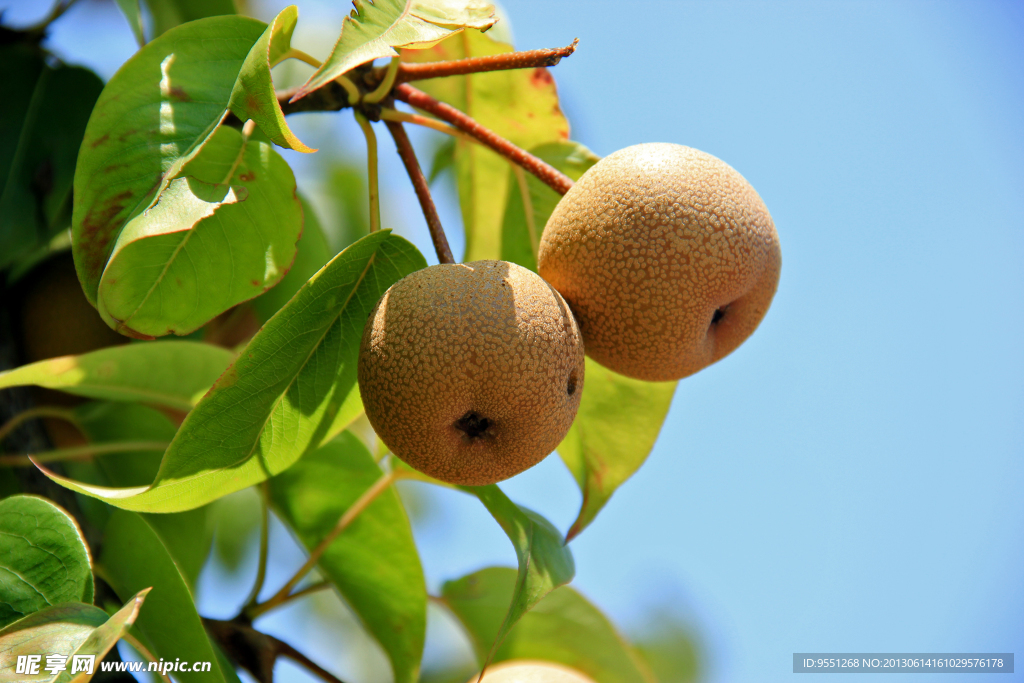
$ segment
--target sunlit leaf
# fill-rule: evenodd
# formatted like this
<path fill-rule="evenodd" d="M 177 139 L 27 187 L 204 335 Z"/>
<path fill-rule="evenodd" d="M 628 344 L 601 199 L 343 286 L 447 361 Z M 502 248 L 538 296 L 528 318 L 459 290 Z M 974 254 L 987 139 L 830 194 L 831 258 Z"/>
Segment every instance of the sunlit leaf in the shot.
<path fill-rule="evenodd" d="M 48 607 L 24 617 L 0 630 L 0 682 L 14 682 L 48 683 L 57 678 L 59 672 L 47 672 L 45 655 L 39 663 L 39 673 L 35 675 L 15 674 L 15 668 L 18 656 L 51 654 L 55 653 L 69 656 L 85 643 L 93 632 L 108 620 L 108 615 L 96 606 L 79 602 L 67 602 Z"/>
<path fill-rule="evenodd" d="M 262 293 L 280 281 L 292 263 L 302 226 L 302 209 L 296 193 L 295 178 L 286 162 L 266 143 L 247 140 L 234 128 L 220 127 L 162 194 L 157 203 L 128 222 L 119 234 L 99 284 L 98 310 L 111 327 L 138 337 L 190 333 L 226 309 Z"/>
<path fill-rule="evenodd" d="M 14 44 L 0 47 L 0 61 L 4 69 L 3 95 L 0 99 L 0 244 L 0 270 L 46 245 L 58 233 L 70 225 L 72 184 L 76 161 L 90 112 L 103 87 L 102 81 L 88 69 L 63 65 L 49 66 L 42 51 L 29 45 Z"/>
<path fill-rule="evenodd" d="M 194 508 L 284 471 L 301 457 L 344 429 L 362 410 L 356 385 L 356 364 L 363 327 L 374 305 L 388 287 L 408 273 L 426 266 L 423 256 L 407 241 L 383 229 L 366 237 L 333 258 L 261 329 L 186 418 L 166 453 L 155 480 L 149 487 L 111 488 L 85 485 L 40 468 L 52 479 L 69 488 L 122 508 L 148 512 L 173 512 Z"/>
<path fill-rule="evenodd" d="M 426 48 L 466 28 L 487 29 L 496 22 L 494 6 L 477 0 L 354 0 L 355 10 L 344 19 L 339 38 L 330 55 L 302 87 L 295 97 L 301 97 L 321 87 L 355 67 L 378 58 L 398 56 L 396 48 Z"/>
<path fill-rule="evenodd" d="M 152 592 L 146 597 L 146 608 L 140 612 L 135 623 L 154 655 L 163 659 L 213 663 L 210 672 L 178 671 L 174 676 L 183 683 L 223 683 L 224 679 L 212 645 L 206 633 L 185 580 L 159 536 L 141 515 L 117 509 L 106 526 L 99 564 L 103 569 L 103 576 L 122 600 L 152 586 Z"/>
<path fill-rule="evenodd" d="M 583 495 L 580 513 L 567 534 L 569 540 L 581 533 L 594 519 L 616 490 L 643 464 L 653 447 L 669 409 L 677 382 L 646 382 L 624 377 L 586 358 L 586 379 L 577 416 L 567 435 L 557 450 L 577 481 Z"/>
<path fill-rule="evenodd" d="M 539 241 L 549 217 L 561 198 L 559 194 L 531 174 L 517 166 L 511 165 L 507 199 L 501 233 L 501 259 L 516 263 L 536 272 Z M 528 151 L 560 170 L 575 181 L 600 159 L 582 144 L 568 141 L 543 144 Z"/>
<path fill-rule="evenodd" d="M 275 144 L 302 152 L 315 152 L 297 138 L 288 125 L 277 98 L 270 70 L 288 51 L 298 16 L 298 10 L 294 5 L 281 11 L 250 51 L 240 72 L 229 105 L 232 111 L 243 121 L 252 119 Z"/>
<path fill-rule="evenodd" d="M 151 589 L 147 588 L 140 591 L 127 601 L 125 605 L 115 613 L 102 625 L 95 629 L 79 647 L 73 652 L 72 656 L 95 656 L 95 662 L 100 662 L 134 622 L 137 618 L 147 595 Z M 94 665 L 92 674 L 85 672 L 72 673 L 74 667 L 69 663 L 68 668 L 57 676 L 56 683 L 87 683 L 100 668 Z"/>
<path fill-rule="evenodd" d="M 569 124 L 561 111 L 553 78 L 546 68 L 537 69 L 498 71 L 417 82 L 416 86 L 473 117 L 479 123 L 526 150 L 545 143 L 568 140 Z M 501 258 L 502 229 L 509 181 L 509 163 L 492 151 L 474 142 L 460 140 L 456 143 L 455 166 L 461 209 L 466 236 L 466 261 Z M 402 51 L 403 60 L 418 62 L 478 57 L 511 51 L 513 46 L 495 40 L 477 31 L 465 31 L 426 50 Z"/>
<path fill-rule="evenodd" d="M 372 635 L 381 643 L 391 662 L 396 683 L 415 683 L 423 650 L 426 624 L 427 595 L 423 573 L 409 521 L 398 495 L 393 486 L 378 496 L 328 548 L 319 563 L 320 570 L 336 587 Z M 315 547 L 334 527 L 341 516 L 383 473 L 361 441 L 350 432 L 344 432 L 339 438 L 306 455 L 294 466 L 271 480 L 271 495 L 276 510 L 308 549 Z"/>
<path fill-rule="evenodd" d="M 89 398 L 150 403 L 186 411 L 191 409 L 236 356 L 231 351 L 215 346 L 182 340 L 178 341 L 159 341 L 110 347 L 77 356 L 67 356 L 45 360 L 0 373 L 0 389 L 18 386 L 31 385 L 54 389 Z"/>
<path fill-rule="evenodd" d="M 0 500 L 0 603 L 0 627 L 41 609 L 64 602 L 93 602 L 93 580 L 88 547 L 74 519 L 64 510 L 46 499 L 28 495 L 17 495 Z"/>
<path fill-rule="evenodd" d="M 264 323 L 286 304 L 305 283 L 311 277 L 330 260 L 334 253 L 330 250 L 320 222 L 312 205 L 300 195 L 304 218 L 303 233 L 297 244 L 297 251 L 292 267 L 277 285 L 250 303 L 260 322 Z"/>
<path fill-rule="evenodd" d="M 654 683 L 655 679 L 632 647 L 599 610 L 571 587 L 564 586 L 554 590 L 538 602 L 530 612 L 522 617 L 495 652 L 493 662 L 515 659 L 536 659 L 558 662 L 587 674 L 597 683 Z M 517 582 L 515 570 L 492 566 L 457 580 L 445 582 L 441 599 L 465 627 L 480 663 L 484 662 L 504 617 L 504 607 L 512 595 Z"/>
<path fill-rule="evenodd" d="M 253 19 L 235 16 L 212 17 L 172 29 L 144 46 L 118 70 L 107 84 L 94 107 L 86 129 L 74 180 L 73 248 L 77 270 L 87 298 L 96 306 L 100 280 L 115 241 L 129 219 L 145 210 L 197 152 L 224 117 L 239 72 L 253 44 L 261 37 L 267 25 Z"/>
<path fill-rule="evenodd" d="M 503 618 L 490 635 L 491 643 L 487 649 L 492 652 L 503 640 L 516 623 L 546 595 L 559 586 L 571 581 L 575 573 L 575 567 L 572 555 L 556 528 L 540 515 L 530 510 L 521 508 L 507 498 L 496 484 L 482 487 L 460 487 L 478 497 L 509 537 L 515 549 L 519 566 L 513 588 L 506 597 Z"/>
<path fill-rule="evenodd" d="M 236 14 L 234 0 L 145 0 L 153 20 L 153 27 L 154 37 L 159 36 L 169 30 L 181 24 L 212 16 Z"/>

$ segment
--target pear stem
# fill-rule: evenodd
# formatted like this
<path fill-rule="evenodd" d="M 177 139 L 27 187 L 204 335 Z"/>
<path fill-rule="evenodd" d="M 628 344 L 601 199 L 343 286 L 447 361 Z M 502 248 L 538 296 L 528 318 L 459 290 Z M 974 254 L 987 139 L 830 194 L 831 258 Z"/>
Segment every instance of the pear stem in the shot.
<path fill-rule="evenodd" d="M 394 139 L 397 149 L 412 183 L 428 226 L 432 241 L 440 263 L 452 265 L 455 261 L 442 226 L 425 177 L 416 157 L 414 150 L 402 123 L 398 121 L 385 120 L 385 124 Z"/>

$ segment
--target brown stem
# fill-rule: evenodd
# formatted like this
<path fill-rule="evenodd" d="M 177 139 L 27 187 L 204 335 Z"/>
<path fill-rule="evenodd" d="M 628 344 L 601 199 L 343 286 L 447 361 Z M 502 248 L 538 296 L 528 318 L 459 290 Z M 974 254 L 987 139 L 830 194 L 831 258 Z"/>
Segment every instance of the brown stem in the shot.
<path fill-rule="evenodd" d="M 523 150 L 513 143 L 481 125 L 468 115 L 448 105 L 405 83 L 395 87 L 393 91 L 395 98 L 428 112 L 462 130 L 493 150 L 530 172 L 561 195 L 565 194 L 573 185 L 573 181 L 566 175 L 537 157 Z"/>
<path fill-rule="evenodd" d="M 570 46 L 514 52 L 455 60 L 423 63 L 402 63 L 398 68 L 396 83 L 400 83 L 418 80 L 491 71 L 555 66 L 564 57 L 571 55 L 575 50 L 579 39 L 575 39 Z"/>
<path fill-rule="evenodd" d="M 432 241 L 440 263 L 452 265 L 455 261 L 442 226 L 426 180 L 404 127 L 399 121 L 386 121 L 384 121 L 395 142 L 397 149 L 412 183 L 428 226 Z"/>
<path fill-rule="evenodd" d="M 287 643 L 253 628 L 249 625 L 238 621 L 223 621 L 208 619 L 203 619 L 207 632 L 215 639 L 232 661 L 251 673 L 259 683 L 273 683 L 273 668 L 277 658 L 283 656 L 291 659 L 319 677 L 327 683 L 344 683 L 340 679 L 324 669 Z"/>

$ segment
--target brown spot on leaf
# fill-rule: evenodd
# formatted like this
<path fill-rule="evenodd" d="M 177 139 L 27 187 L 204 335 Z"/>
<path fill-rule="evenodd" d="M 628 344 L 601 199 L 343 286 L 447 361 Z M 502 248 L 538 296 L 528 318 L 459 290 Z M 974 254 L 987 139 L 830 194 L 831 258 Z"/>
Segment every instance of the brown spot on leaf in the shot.
<path fill-rule="evenodd" d="M 78 244 L 87 276 L 91 279 L 98 279 L 105 265 L 108 245 L 112 235 L 112 221 L 125 207 L 125 202 L 133 197 L 132 190 L 126 190 L 92 207 L 86 215 L 81 224 L 80 237 Z"/>
<path fill-rule="evenodd" d="M 109 134 L 105 134 L 100 137 L 91 143 L 91 148 L 95 148 L 105 142 L 109 139 Z"/>
<path fill-rule="evenodd" d="M 182 102 L 191 102 L 192 100 L 191 96 L 179 86 L 171 86 L 169 90 L 169 95 L 172 100 Z"/>
<path fill-rule="evenodd" d="M 257 177 L 253 171 L 249 171 L 244 173 L 243 173 L 238 176 L 239 180 L 245 182 L 249 182 L 255 179 Z"/>
<path fill-rule="evenodd" d="M 553 78 L 546 68 L 542 67 L 537 67 L 532 73 L 530 79 L 532 86 L 540 88 L 550 86 L 553 82 Z"/>
<path fill-rule="evenodd" d="M 261 284 L 258 280 L 254 279 L 251 281 L 253 286 L 257 286 L 257 287 L 261 286 Z"/>

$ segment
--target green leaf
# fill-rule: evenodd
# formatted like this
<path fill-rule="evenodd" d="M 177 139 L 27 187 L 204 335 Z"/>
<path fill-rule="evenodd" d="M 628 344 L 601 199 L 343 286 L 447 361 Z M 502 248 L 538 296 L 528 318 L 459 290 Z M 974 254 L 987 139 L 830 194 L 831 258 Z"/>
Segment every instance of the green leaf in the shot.
<path fill-rule="evenodd" d="M 100 662 L 135 621 L 148 593 L 152 590 L 148 588 L 137 592 L 122 608 L 112 615 L 105 623 L 94 630 L 82 644 L 74 651 L 73 655 L 91 655 L 95 657 L 95 662 Z M 68 669 L 57 676 L 56 683 L 87 683 L 98 671 L 99 667 L 95 667 L 92 674 L 80 672 L 76 674 L 71 673 L 73 669 L 69 662 Z"/>
<path fill-rule="evenodd" d="M 391 487 L 376 498 L 328 548 L 319 563 L 320 570 L 336 587 L 373 636 L 381 643 L 391 662 L 396 683 L 416 683 L 424 645 L 427 601 L 425 582 L 410 523 L 397 492 Z M 307 548 L 312 549 L 333 529 L 341 515 L 384 474 L 361 441 L 350 432 L 344 432 L 339 438 L 306 455 L 294 466 L 271 480 L 271 496 L 275 509 Z"/>
<path fill-rule="evenodd" d="M 93 605 L 76 602 L 67 602 L 40 610 L 8 625 L 0 631 L 0 681 L 6 683 L 10 681 L 40 683 L 48 683 L 57 678 L 58 674 L 45 671 L 46 661 L 45 656 L 40 660 L 39 674 L 32 676 L 14 673 L 18 655 L 42 655 L 54 653 L 68 655 L 76 652 L 98 628 L 107 622 L 108 616 L 104 611 Z"/>
<path fill-rule="evenodd" d="M 73 249 L 76 266 L 87 299 L 97 306 L 100 281 L 114 243 L 129 220 L 149 208 L 212 134 L 225 115 L 239 73 L 254 43 L 260 38 L 267 26 L 255 19 L 221 15 L 174 28 L 148 43 L 121 67 L 103 89 L 87 125 L 74 178 Z"/>
<path fill-rule="evenodd" d="M 303 232 L 297 244 L 296 256 L 291 268 L 276 286 L 252 301 L 251 304 L 261 325 L 267 321 L 294 296 L 297 291 L 322 267 L 330 260 L 333 254 L 329 247 L 320 222 L 312 205 L 303 197 L 299 195 L 301 201 L 304 218 Z"/>
<path fill-rule="evenodd" d="M 154 37 L 159 36 L 172 28 L 184 23 L 219 15 L 231 15 L 236 13 L 234 0 L 145 0 L 153 20 L 153 27 Z"/>
<path fill-rule="evenodd" d="M 0 374 L 0 389 L 18 386 L 33 385 L 62 391 L 89 398 L 150 403 L 185 411 L 190 410 L 231 362 L 236 354 L 222 348 L 192 341 L 155 341 L 150 343 L 115 346 L 76 356 L 67 356 L 36 362 Z"/>
<path fill-rule="evenodd" d="M 643 464 L 653 447 L 669 409 L 677 382 L 647 382 L 624 377 L 586 358 L 586 379 L 576 419 L 562 443 L 558 447 L 559 454 L 572 473 L 583 495 L 580 513 L 567 534 L 570 541 L 591 523 L 616 490 Z"/>
<path fill-rule="evenodd" d="M 494 662 L 516 659 L 536 659 L 557 662 L 585 673 L 597 683 L 654 683 L 655 680 L 633 648 L 598 609 L 572 588 L 563 586 L 549 593 L 514 627 L 494 654 Z M 501 625 L 505 605 L 513 593 L 516 582 L 515 572 L 509 568 L 491 567 L 443 585 L 442 600 L 466 628 L 478 659 L 485 663 L 490 645 Z"/>
<path fill-rule="evenodd" d="M 321 87 L 357 66 L 378 58 L 399 56 L 395 48 L 421 49 L 429 47 L 446 38 L 467 28 L 486 30 L 496 22 L 494 6 L 474 0 L 354 0 L 355 10 L 343 20 L 340 36 L 330 55 L 294 96 L 300 98 Z"/>
<path fill-rule="evenodd" d="M 178 427 L 160 411 L 140 405 L 94 402 L 75 408 L 78 423 L 89 442 L 106 443 L 121 441 L 136 441 L 171 442 Z M 158 534 L 179 567 L 190 588 L 194 586 L 211 548 L 212 532 L 208 524 L 209 507 L 168 514 L 148 514 L 142 515 Z M 153 481 L 159 469 L 162 453 L 148 451 L 107 454 L 93 458 L 94 474 L 89 478 L 79 475 L 80 469 L 69 469 L 69 474 L 92 484 L 121 487 L 145 486 Z M 99 524 L 105 525 L 112 509 L 104 504 L 105 511 Z"/>
<path fill-rule="evenodd" d="M 561 197 L 558 193 L 519 166 L 511 165 L 507 199 L 501 234 L 501 259 L 518 264 L 537 272 L 537 252 L 541 235 L 550 216 Z M 575 181 L 600 159 L 582 144 L 569 141 L 542 144 L 530 150 L 531 153 L 560 170 Z"/>
<path fill-rule="evenodd" d="M 76 601 L 89 602 L 93 601 L 93 581 L 88 547 L 75 521 L 66 511 L 49 501 L 36 496 L 16 495 L 0 501 L 0 597 L 0 627 L 27 615 L 58 603 Z"/>
<path fill-rule="evenodd" d="M 280 281 L 292 264 L 302 227 L 302 209 L 296 194 L 295 178 L 287 163 L 266 143 L 249 140 L 232 127 L 220 127 L 148 210 L 129 221 L 121 231 L 100 280 L 97 308 L 109 326 L 132 336 L 159 336 L 171 333 L 187 335 L 230 307 L 259 295 Z"/>
<path fill-rule="evenodd" d="M 117 0 L 117 4 L 127 21 L 139 46 L 144 46 L 146 42 L 143 20 L 140 5 L 140 0 Z"/>
<path fill-rule="evenodd" d="M 149 587 L 154 588 L 146 601 L 146 609 L 139 614 L 135 624 L 157 657 L 174 660 L 213 662 L 210 672 L 180 671 L 174 676 L 183 683 L 223 683 L 224 679 L 213 647 L 206 633 L 185 580 L 160 537 L 141 515 L 118 509 L 112 515 L 105 529 L 104 541 L 99 563 L 104 570 L 104 577 L 122 600 Z"/>
<path fill-rule="evenodd" d="M 422 255 L 408 242 L 383 230 L 371 234 L 340 253 L 312 279 L 256 335 L 186 418 L 166 453 L 154 481 L 149 487 L 111 488 L 83 485 L 39 467 L 48 477 L 69 488 L 121 508 L 150 512 L 174 512 L 194 508 L 283 472 L 301 457 L 344 429 L 362 410 L 356 385 L 356 363 L 365 320 L 386 289 L 407 274 L 427 265 Z"/>
<path fill-rule="evenodd" d="M 297 22 L 298 12 L 296 6 L 289 6 L 280 12 L 250 51 L 243 65 L 231 96 L 230 109 L 243 121 L 254 120 L 263 132 L 275 143 L 283 147 L 309 153 L 317 151 L 301 142 L 289 127 L 277 98 L 271 75 L 271 68 L 284 57 L 290 48 L 290 41 Z"/>
<path fill-rule="evenodd" d="M 490 650 L 492 655 L 515 624 L 546 595 L 556 588 L 571 581 L 575 573 L 575 567 L 572 555 L 556 528 L 540 515 L 530 510 L 519 507 L 506 496 L 496 484 L 482 487 L 458 487 L 477 496 L 507 534 L 515 549 L 519 566 L 513 589 L 509 594 L 504 618 L 492 634 Z"/>
<path fill-rule="evenodd" d="M 508 70 L 421 81 L 415 85 L 433 96 L 472 116 L 477 122 L 525 149 L 530 149 L 545 143 L 568 140 L 569 124 L 560 109 L 554 81 L 547 68 Z M 474 142 L 460 140 L 456 142 L 455 163 L 461 209 L 466 236 L 466 261 L 501 258 L 502 240 L 501 232 L 509 183 L 509 163 L 494 152 Z M 511 45 L 493 40 L 487 35 L 474 31 L 466 31 L 427 50 L 403 52 L 403 60 L 419 62 L 486 56 L 512 51 Z"/>
<path fill-rule="evenodd" d="M 8 45 L 0 49 L 0 59 L 4 72 L 4 93 L 0 101 L 0 196 L 0 270 L 46 246 L 51 238 L 70 225 L 71 191 L 76 162 L 89 114 L 103 87 L 102 81 L 88 69 L 63 65 L 49 66 L 42 51 L 26 45 Z"/>

